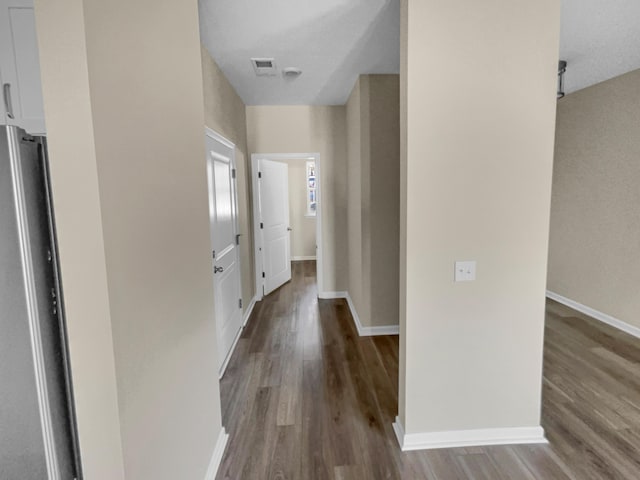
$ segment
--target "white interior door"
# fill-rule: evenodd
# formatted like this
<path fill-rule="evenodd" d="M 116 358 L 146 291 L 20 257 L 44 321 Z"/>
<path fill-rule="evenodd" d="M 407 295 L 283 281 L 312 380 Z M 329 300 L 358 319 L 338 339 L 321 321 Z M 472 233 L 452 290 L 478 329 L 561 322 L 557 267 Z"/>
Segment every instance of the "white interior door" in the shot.
<path fill-rule="evenodd" d="M 235 171 L 234 146 L 207 130 L 206 139 L 206 156 L 209 193 L 210 227 L 212 248 L 213 266 L 215 312 L 217 325 L 219 358 L 219 368 L 221 369 L 242 327 L 241 288 L 239 252 L 237 230 L 237 205 Z"/>
<path fill-rule="evenodd" d="M 288 166 L 284 163 L 262 159 L 260 163 L 259 187 L 260 203 L 260 217 L 262 236 L 262 254 L 264 277 L 264 294 L 268 294 L 291 279 L 290 236 L 289 213 L 288 176 Z"/>

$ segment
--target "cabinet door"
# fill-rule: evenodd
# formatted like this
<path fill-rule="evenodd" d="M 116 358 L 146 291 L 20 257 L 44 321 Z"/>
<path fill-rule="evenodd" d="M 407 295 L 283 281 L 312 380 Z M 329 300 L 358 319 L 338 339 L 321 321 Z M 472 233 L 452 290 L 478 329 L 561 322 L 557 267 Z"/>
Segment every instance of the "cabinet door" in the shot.
<path fill-rule="evenodd" d="M 1 90 L 4 83 L 3 80 L 3 70 L 1 64 L 0 66 L 0 125 L 2 125 L 7 124 L 6 120 L 5 101 L 4 103 L 3 98 L 2 91 Z M 0 39 L 1 42 L 4 39 Z"/>
<path fill-rule="evenodd" d="M 0 68 L 2 72 L 2 94 L 4 102 L 6 124 L 17 125 L 34 135 L 45 133 L 44 116 L 37 39 L 33 0 L 0 0 Z"/>

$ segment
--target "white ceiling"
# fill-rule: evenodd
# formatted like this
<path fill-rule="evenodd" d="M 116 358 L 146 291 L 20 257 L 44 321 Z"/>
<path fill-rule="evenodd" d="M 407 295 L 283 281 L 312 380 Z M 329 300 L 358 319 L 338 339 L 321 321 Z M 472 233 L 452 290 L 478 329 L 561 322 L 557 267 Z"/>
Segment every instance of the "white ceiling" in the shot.
<path fill-rule="evenodd" d="M 640 68 L 640 0 L 562 0 L 562 9 L 560 58 L 568 62 L 565 78 L 565 92 L 570 93 L 633 70 Z"/>
<path fill-rule="evenodd" d="M 278 105 L 291 104 L 332 105 L 345 103 L 358 75 L 362 73 L 399 73 L 399 0 L 199 0 L 201 36 L 203 43 L 247 105 Z M 640 0 L 562 0 L 560 58 L 568 62 L 564 91 L 569 93 L 630 71 L 640 68 Z M 280 75 L 271 77 L 257 77 L 250 62 L 251 57 L 274 57 Z M 281 73 L 285 67 L 299 67 L 303 73 L 298 78 L 285 78 Z"/>
<path fill-rule="evenodd" d="M 339 105 L 346 102 L 359 73 L 399 73 L 399 0 L 200 0 L 200 25 L 202 41 L 246 105 L 275 105 L 294 104 Z M 303 74 L 296 78 L 285 78 L 280 74 L 274 77 L 256 76 L 250 62 L 250 57 L 273 57 L 280 72 L 287 67 L 299 67 Z"/>

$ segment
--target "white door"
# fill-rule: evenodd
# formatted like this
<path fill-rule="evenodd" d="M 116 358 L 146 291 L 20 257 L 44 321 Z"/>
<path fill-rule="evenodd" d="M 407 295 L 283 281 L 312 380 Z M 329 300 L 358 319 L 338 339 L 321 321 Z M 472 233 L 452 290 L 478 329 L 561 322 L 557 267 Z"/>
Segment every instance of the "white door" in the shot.
<path fill-rule="evenodd" d="M 262 233 L 262 256 L 264 276 L 264 295 L 268 294 L 291 279 L 290 236 L 289 213 L 288 176 L 288 166 L 284 163 L 261 159 L 259 167 L 260 224 Z"/>
<path fill-rule="evenodd" d="M 209 192 L 210 227 L 212 247 L 215 313 L 217 325 L 219 358 L 219 367 L 221 370 L 242 327 L 241 288 L 239 254 L 237 230 L 237 207 L 236 192 L 234 146 L 207 129 L 206 138 L 206 155 Z"/>

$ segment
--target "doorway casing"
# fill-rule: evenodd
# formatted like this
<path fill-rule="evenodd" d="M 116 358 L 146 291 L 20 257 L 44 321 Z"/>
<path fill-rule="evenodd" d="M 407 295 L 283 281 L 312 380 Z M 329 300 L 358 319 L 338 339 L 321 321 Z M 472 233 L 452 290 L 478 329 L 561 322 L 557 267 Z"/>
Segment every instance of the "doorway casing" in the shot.
<path fill-rule="evenodd" d="M 323 276 L 323 252 L 322 229 L 322 173 L 320 157 L 320 153 L 256 153 L 251 155 L 252 165 L 251 178 L 252 176 L 253 208 L 254 250 L 255 272 L 256 301 L 263 299 L 264 283 L 262 276 L 263 267 L 262 252 L 263 245 L 262 232 L 260 228 L 260 204 L 258 179 L 259 165 L 260 160 L 280 161 L 287 160 L 314 161 L 316 170 L 316 253 L 317 287 L 319 296 L 324 291 Z"/>

